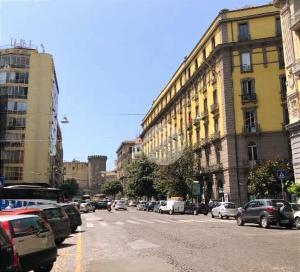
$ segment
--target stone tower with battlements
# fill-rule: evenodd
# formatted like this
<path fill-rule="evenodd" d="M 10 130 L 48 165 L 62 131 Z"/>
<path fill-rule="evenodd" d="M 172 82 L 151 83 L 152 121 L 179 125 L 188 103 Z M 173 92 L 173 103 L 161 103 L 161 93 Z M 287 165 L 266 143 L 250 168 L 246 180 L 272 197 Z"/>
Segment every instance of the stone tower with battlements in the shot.
<path fill-rule="evenodd" d="M 99 190 L 99 189 L 105 178 L 104 171 L 105 173 L 106 169 L 107 156 L 97 155 L 91 155 L 93 156 L 88 156 L 88 181 L 89 187 L 92 191 L 95 190 Z"/>

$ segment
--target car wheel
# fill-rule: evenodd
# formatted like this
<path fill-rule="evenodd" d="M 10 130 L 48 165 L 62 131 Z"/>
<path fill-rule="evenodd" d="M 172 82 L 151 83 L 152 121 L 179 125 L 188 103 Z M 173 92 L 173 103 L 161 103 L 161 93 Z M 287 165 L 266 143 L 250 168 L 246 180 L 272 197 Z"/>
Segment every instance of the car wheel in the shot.
<path fill-rule="evenodd" d="M 198 215 L 198 214 L 197 210 L 194 210 L 193 213 L 194 215 Z"/>
<path fill-rule="evenodd" d="M 173 210 L 171 210 L 173 209 L 169 210 L 169 215 L 173 215 Z"/>
<path fill-rule="evenodd" d="M 260 220 L 260 223 L 261 227 L 265 228 L 266 229 L 270 227 L 270 224 L 268 220 L 267 216 L 262 216 Z"/>
<path fill-rule="evenodd" d="M 219 211 L 218 217 L 219 219 L 223 219 L 223 217 L 221 213 Z"/>
<path fill-rule="evenodd" d="M 300 217 L 296 217 L 295 220 L 296 227 L 298 225 L 300 225 Z"/>
<path fill-rule="evenodd" d="M 288 229 L 292 229 L 293 227 L 293 223 L 290 223 L 286 225 L 287 230 Z"/>
<path fill-rule="evenodd" d="M 214 216 L 212 212 L 211 213 L 211 217 L 214 218 Z"/>
<path fill-rule="evenodd" d="M 229 218 L 229 216 L 224 217 L 228 220 Z"/>
<path fill-rule="evenodd" d="M 238 215 L 237 218 L 237 225 L 239 226 L 243 226 L 244 224 L 244 222 L 241 215 Z"/>
<path fill-rule="evenodd" d="M 51 271 L 53 267 L 53 262 L 52 264 L 40 267 L 40 268 L 34 270 L 34 272 L 50 272 Z"/>

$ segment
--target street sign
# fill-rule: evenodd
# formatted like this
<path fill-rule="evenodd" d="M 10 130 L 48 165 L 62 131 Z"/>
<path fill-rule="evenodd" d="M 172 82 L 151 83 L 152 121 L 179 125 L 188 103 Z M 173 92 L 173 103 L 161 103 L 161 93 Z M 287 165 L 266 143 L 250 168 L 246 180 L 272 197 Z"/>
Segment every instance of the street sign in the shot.
<path fill-rule="evenodd" d="M 3 188 L 5 183 L 5 180 L 3 176 L 0 176 L 0 188 Z"/>
<path fill-rule="evenodd" d="M 286 171 L 284 170 L 277 170 L 277 173 L 276 174 L 278 179 L 282 180 L 286 178 Z"/>

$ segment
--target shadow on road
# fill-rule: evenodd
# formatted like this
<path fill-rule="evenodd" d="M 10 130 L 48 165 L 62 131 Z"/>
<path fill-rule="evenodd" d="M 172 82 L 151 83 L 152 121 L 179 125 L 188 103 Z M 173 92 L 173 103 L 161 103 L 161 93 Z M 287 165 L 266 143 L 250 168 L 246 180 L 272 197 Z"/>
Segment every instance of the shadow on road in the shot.
<path fill-rule="evenodd" d="M 63 243 L 62 245 L 58 246 L 59 249 L 68 248 L 69 247 L 76 246 L 76 244 L 72 243 Z"/>

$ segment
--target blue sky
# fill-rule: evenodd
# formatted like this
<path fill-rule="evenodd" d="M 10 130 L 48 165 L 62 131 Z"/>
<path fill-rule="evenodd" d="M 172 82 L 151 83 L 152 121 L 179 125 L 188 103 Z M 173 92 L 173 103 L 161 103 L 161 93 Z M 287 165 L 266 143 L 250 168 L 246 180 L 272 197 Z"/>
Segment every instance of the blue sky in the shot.
<path fill-rule="evenodd" d="M 134 138 L 139 135 L 142 116 L 121 114 L 145 114 L 152 102 L 168 81 L 183 59 L 191 50 L 221 9 L 226 8 L 231 9 L 240 8 L 246 5 L 258 5 L 270 2 L 258 0 L 170 0 L 0 0 L 0 42 L 2 46 L 10 43 L 11 38 L 30 40 L 35 44 L 43 44 L 47 52 L 54 56 L 60 91 L 59 104 L 60 119 L 65 114 L 71 122 L 62 126 L 64 151 L 64 160 L 76 159 L 85 161 L 88 155 L 101 154 L 108 156 L 108 169 L 113 169 L 116 156 L 115 151 L 123 140 Z"/>

